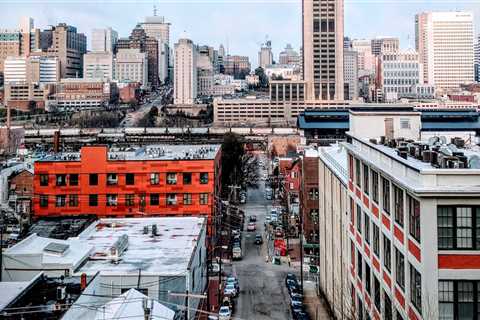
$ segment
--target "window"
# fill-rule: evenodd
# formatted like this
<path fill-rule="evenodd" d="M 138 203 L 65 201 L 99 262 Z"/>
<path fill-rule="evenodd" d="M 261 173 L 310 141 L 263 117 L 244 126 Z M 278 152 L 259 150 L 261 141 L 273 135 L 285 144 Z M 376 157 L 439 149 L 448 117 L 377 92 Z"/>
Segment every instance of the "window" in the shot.
<path fill-rule="evenodd" d="M 309 193 L 309 199 L 312 200 L 318 200 L 319 198 L 319 192 L 318 188 L 310 188 Z"/>
<path fill-rule="evenodd" d="M 77 194 L 73 194 L 69 195 L 69 206 L 72 207 L 78 207 L 79 203 L 79 202 L 78 198 L 79 199 Z"/>
<path fill-rule="evenodd" d="M 78 186 L 79 179 L 79 175 L 77 174 L 70 174 L 69 177 L 69 185 L 72 186 Z"/>
<path fill-rule="evenodd" d="M 369 217 L 367 213 L 364 213 L 364 238 L 367 244 L 370 244 L 370 221 Z"/>
<path fill-rule="evenodd" d="M 389 272 L 391 272 L 391 242 L 389 238 L 382 233 L 383 241 L 383 253 L 384 265 Z"/>
<path fill-rule="evenodd" d="M 362 279 L 363 271 L 363 261 L 362 256 L 359 250 L 357 250 L 357 275 L 359 279 Z"/>
<path fill-rule="evenodd" d="M 383 319 L 386 320 L 392 320 L 393 318 L 392 302 L 390 298 L 386 293 L 385 291 L 383 292 L 384 298 L 384 315 Z"/>
<path fill-rule="evenodd" d="M 207 184 L 209 180 L 209 176 L 208 173 L 200 173 L 200 184 Z"/>
<path fill-rule="evenodd" d="M 118 178 L 116 173 L 108 173 L 107 176 L 107 185 L 117 185 L 118 183 Z"/>
<path fill-rule="evenodd" d="M 456 247 L 460 249 L 465 249 L 473 247 L 473 243 L 472 239 L 473 233 L 472 212 L 471 208 L 462 207 L 458 207 L 456 210 L 456 234 L 455 232 L 456 238 Z"/>
<path fill-rule="evenodd" d="M 170 185 L 175 185 L 177 182 L 177 177 L 176 173 L 167 173 L 167 184 Z"/>
<path fill-rule="evenodd" d="M 439 320 L 452 320 L 456 318 L 454 312 L 454 301 L 455 303 L 454 296 L 455 296 L 454 289 L 454 281 L 439 281 L 438 287 L 439 289 Z"/>
<path fill-rule="evenodd" d="M 176 194 L 167 194 L 166 204 L 169 205 L 176 205 L 177 203 Z"/>
<path fill-rule="evenodd" d="M 159 205 L 159 194 L 150 194 L 150 204 L 151 206 L 155 206 Z"/>
<path fill-rule="evenodd" d="M 370 295 L 371 297 L 371 270 L 370 266 L 366 263 L 365 264 L 365 289 L 369 296 Z"/>
<path fill-rule="evenodd" d="M 160 183 L 160 177 L 159 173 L 151 173 L 150 176 L 150 184 L 153 185 L 159 185 Z"/>
<path fill-rule="evenodd" d="M 403 129 L 409 129 L 411 128 L 410 123 L 410 119 L 406 118 L 401 118 L 400 121 L 400 128 Z"/>
<path fill-rule="evenodd" d="M 440 319 L 443 320 L 466 319 L 479 319 L 480 311 L 480 281 L 450 280 L 440 280 L 438 284 L 439 308 Z"/>
<path fill-rule="evenodd" d="M 404 320 L 403 316 L 402 315 L 398 309 L 396 309 L 396 320 Z"/>
<path fill-rule="evenodd" d="M 361 182 L 361 163 L 359 159 L 355 159 L 355 181 L 358 187 L 359 186 L 360 188 Z"/>
<path fill-rule="evenodd" d="M 192 194 L 188 193 L 184 193 L 186 194 L 183 194 L 183 204 L 186 205 L 191 205 L 192 203 Z"/>
<path fill-rule="evenodd" d="M 405 290 L 405 261 L 404 256 L 396 247 L 395 250 L 395 271 L 396 283 L 403 289 L 401 290 Z"/>
<path fill-rule="evenodd" d="M 374 275 L 373 274 L 374 284 L 374 303 L 377 309 L 378 310 L 380 311 L 381 310 L 380 297 L 380 283 L 376 276 Z"/>
<path fill-rule="evenodd" d="M 117 206 L 118 200 L 118 198 L 116 194 L 107 194 L 106 201 L 106 205 L 109 206 Z"/>
<path fill-rule="evenodd" d="M 364 164 L 363 167 L 363 189 L 366 195 L 367 194 L 368 196 L 369 192 L 369 168 L 368 166 Z"/>
<path fill-rule="evenodd" d="M 473 282 L 467 281 L 457 281 L 458 301 L 458 319 L 478 319 L 475 314 L 474 318 L 474 286 Z"/>
<path fill-rule="evenodd" d="M 190 185 L 192 182 L 192 173 L 183 173 L 183 184 L 186 185 Z"/>
<path fill-rule="evenodd" d="M 372 222 L 373 236 L 373 250 L 376 256 L 379 257 L 380 253 L 379 234 L 379 228 L 376 224 Z"/>
<path fill-rule="evenodd" d="M 98 174 L 89 174 L 89 185 L 91 186 L 98 185 Z"/>
<path fill-rule="evenodd" d="M 41 174 L 40 177 L 40 186 L 48 186 L 49 182 L 49 178 L 48 174 Z"/>
<path fill-rule="evenodd" d="M 90 194 L 89 197 L 89 206 L 94 207 L 98 206 L 98 195 L 94 194 Z"/>
<path fill-rule="evenodd" d="M 416 270 L 414 266 L 410 264 L 410 295 L 411 301 L 412 303 L 420 314 L 421 314 L 422 307 L 421 298 L 421 274 Z"/>
<path fill-rule="evenodd" d="M 66 203 L 66 195 L 57 195 L 56 198 L 56 207 L 65 207 Z"/>
<path fill-rule="evenodd" d="M 390 182 L 386 178 L 382 177 L 382 192 L 383 190 L 382 196 L 383 204 L 382 202 L 383 209 L 386 213 L 390 213 Z"/>
<path fill-rule="evenodd" d="M 203 205 L 207 205 L 209 201 L 209 197 L 208 193 L 201 193 L 200 196 L 200 204 Z"/>
<path fill-rule="evenodd" d="M 356 224 L 357 230 L 360 234 L 361 233 L 362 223 L 362 213 L 360 205 L 357 204 L 356 207 Z"/>
<path fill-rule="evenodd" d="M 66 186 L 66 175 L 64 174 L 57 174 L 56 177 L 56 186 Z"/>
<path fill-rule="evenodd" d="M 132 173 L 127 173 L 126 176 L 126 185 L 134 185 L 135 183 L 135 175 Z"/>
<path fill-rule="evenodd" d="M 48 206 L 48 195 L 40 195 L 40 207 L 45 208 L 49 207 Z"/>
<path fill-rule="evenodd" d="M 420 203 L 415 199 L 408 194 L 407 195 L 407 204 L 408 208 L 409 224 L 409 231 L 410 235 L 420 243 Z"/>
<path fill-rule="evenodd" d="M 438 245 L 438 249 L 480 249 L 480 207 L 447 207 L 439 206 L 437 210 Z"/>
<path fill-rule="evenodd" d="M 379 194 L 379 177 L 378 173 L 372 170 L 371 169 L 372 179 L 372 198 L 374 202 L 378 204 Z"/>
<path fill-rule="evenodd" d="M 353 180 L 354 173 L 353 172 L 353 156 L 349 154 L 348 156 L 349 166 L 349 176 L 350 180 Z"/>
<path fill-rule="evenodd" d="M 404 213 L 403 206 L 404 208 L 403 201 L 403 190 L 395 185 L 393 185 L 394 201 L 394 211 L 395 221 L 400 225 L 403 227 L 404 223 Z"/>
<path fill-rule="evenodd" d="M 125 197 L 125 205 L 128 206 L 134 206 L 135 202 L 135 194 L 126 194 Z"/>

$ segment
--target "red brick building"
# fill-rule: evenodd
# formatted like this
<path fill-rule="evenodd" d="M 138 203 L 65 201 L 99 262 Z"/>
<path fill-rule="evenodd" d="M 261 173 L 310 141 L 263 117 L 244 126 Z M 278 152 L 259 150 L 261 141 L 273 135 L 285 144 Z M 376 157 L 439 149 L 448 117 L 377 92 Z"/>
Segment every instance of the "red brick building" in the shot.
<path fill-rule="evenodd" d="M 304 247 L 307 254 L 313 254 L 317 252 L 319 240 L 319 227 L 318 223 L 319 219 L 319 160 L 317 150 L 305 150 L 305 154 L 302 159 L 300 194 L 301 210 L 303 225 L 303 232 L 305 239 Z"/>
<path fill-rule="evenodd" d="M 34 194 L 33 207 L 35 217 L 56 216 L 69 216 L 89 214 L 105 217 L 152 216 L 212 216 L 215 198 L 221 191 L 221 154 L 219 145 L 168 145 L 156 146 L 152 145 L 131 151 L 117 152 L 109 152 L 106 146 L 95 146 L 83 147 L 79 153 L 53 155 L 36 162 L 34 166 Z"/>

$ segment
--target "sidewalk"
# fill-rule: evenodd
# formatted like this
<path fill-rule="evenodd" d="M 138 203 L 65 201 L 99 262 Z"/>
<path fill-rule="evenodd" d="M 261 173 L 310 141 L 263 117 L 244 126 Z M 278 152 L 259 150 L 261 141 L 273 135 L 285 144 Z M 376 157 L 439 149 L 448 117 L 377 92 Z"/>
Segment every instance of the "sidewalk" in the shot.
<path fill-rule="evenodd" d="M 314 281 L 304 281 L 304 304 L 309 315 L 312 320 L 316 320 L 333 319 L 328 314 L 326 305 L 324 299 L 318 296 L 316 292 L 316 287 Z"/>

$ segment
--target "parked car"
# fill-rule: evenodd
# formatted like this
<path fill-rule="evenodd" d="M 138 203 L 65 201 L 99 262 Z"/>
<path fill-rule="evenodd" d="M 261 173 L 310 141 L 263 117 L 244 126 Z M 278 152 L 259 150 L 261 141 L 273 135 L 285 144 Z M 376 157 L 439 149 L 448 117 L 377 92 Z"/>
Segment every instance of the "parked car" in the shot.
<path fill-rule="evenodd" d="M 237 296 L 237 291 L 234 284 L 230 283 L 225 284 L 224 293 L 225 296 L 229 296 L 233 297 Z"/>
<path fill-rule="evenodd" d="M 256 224 L 254 222 L 250 222 L 247 227 L 247 231 L 255 231 L 256 229 Z"/>
<path fill-rule="evenodd" d="M 218 263 L 212 263 L 209 268 L 209 271 L 210 275 L 218 275 L 218 274 L 220 271 L 220 267 Z"/>
<path fill-rule="evenodd" d="M 256 222 L 257 220 L 257 219 L 256 215 L 252 215 L 250 216 L 249 217 L 249 222 Z"/>
<path fill-rule="evenodd" d="M 227 306 L 222 306 L 219 311 L 219 320 L 230 320 L 231 318 L 231 311 L 229 307 Z"/>
<path fill-rule="evenodd" d="M 241 260 L 243 256 L 241 247 L 239 245 L 232 247 L 232 259 L 235 260 Z"/>
<path fill-rule="evenodd" d="M 279 227 L 277 227 L 275 231 L 275 236 L 278 238 L 282 238 L 283 236 L 283 230 Z"/>
<path fill-rule="evenodd" d="M 261 234 L 256 234 L 255 239 L 255 244 L 260 245 L 263 243 L 263 238 Z"/>
<path fill-rule="evenodd" d="M 304 306 L 296 306 L 292 307 L 292 318 L 295 320 L 310 320 L 310 318 L 308 314 L 305 311 L 303 307 Z"/>
<path fill-rule="evenodd" d="M 291 296 L 290 299 L 290 303 L 291 307 L 294 307 L 303 306 L 303 302 L 301 297 L 295 296 Z"/>
<path fill-rule="evenodd" d="M 239 284 L 238 279 L 232 276 L 228 276 L 226 280 L 226 284 L 233 284 L 235 287 L 237 291 L 238 294 L 239 290 Z"/>

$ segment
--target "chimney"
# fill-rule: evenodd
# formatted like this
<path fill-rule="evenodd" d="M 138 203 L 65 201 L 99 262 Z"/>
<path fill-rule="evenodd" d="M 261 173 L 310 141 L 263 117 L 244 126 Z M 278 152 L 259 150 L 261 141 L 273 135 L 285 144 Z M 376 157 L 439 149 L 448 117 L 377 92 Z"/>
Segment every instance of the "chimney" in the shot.
<path fill-rule="evenodd" d="M 85 291 L 85 289 L 87 285 L 87 278 L 86 273 L 82 273 L 81 276 L 81 280 L 80 284 L 82 292 L 84 289 Z"/>
<path fill-rule="evenodd" d="M 53 140 L 54 146 L 54 152 L 57 153 L 60 151 L 60 130 L 58 130 L 54 132 L 54 142 Z"/>

